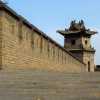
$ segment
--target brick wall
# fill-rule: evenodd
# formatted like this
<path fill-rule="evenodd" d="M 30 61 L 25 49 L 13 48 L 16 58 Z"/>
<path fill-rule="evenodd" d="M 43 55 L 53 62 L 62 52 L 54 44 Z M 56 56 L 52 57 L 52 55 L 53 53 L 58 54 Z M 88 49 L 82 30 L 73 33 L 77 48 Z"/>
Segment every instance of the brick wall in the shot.
<path fill-rule="evenodd" d="M 53 42 L 52 42 L 39 33 L 38 33 L 29 27 L 23 21 L 19 20 L 14 17 L 9 13 L 5 11 L 4 10 L 2 15 L 3 15 L 1 19 L 2 19 L 2 25 L 3 25 L 1 34 L 0 35 L 2 34 L 2 39 L 0 38 L 2 41 L 2 62 L 3 68 L 8 70 L 9 69 L 32 69 L 37 70 L 35 69 L 42 70 L 54 71 L 69 72 L 79 72 L 83 70 L 84 66 L 85 65 L 81 63 L 73 57 L 67 52 Z M 1 24 L 1 20 L 0 22 Z"/>
<path fill-rule="evenodd" d="M 1 70 L 2 62 L 2 22 L 3 24 L 2 17 L 2 10 L 0 13 L 1 13 L 0 16 L 0 68 Z"/>

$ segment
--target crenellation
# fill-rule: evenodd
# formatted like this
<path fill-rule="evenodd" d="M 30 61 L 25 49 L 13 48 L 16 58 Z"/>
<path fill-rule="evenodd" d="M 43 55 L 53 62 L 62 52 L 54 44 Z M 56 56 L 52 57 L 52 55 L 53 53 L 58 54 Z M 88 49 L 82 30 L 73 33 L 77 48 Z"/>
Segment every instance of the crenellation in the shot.
<path fill-rule="evenodd" d="M 50 55 L 50 44 L 48 39 L 47 51 L 48 53 L 48 59 Z"/>

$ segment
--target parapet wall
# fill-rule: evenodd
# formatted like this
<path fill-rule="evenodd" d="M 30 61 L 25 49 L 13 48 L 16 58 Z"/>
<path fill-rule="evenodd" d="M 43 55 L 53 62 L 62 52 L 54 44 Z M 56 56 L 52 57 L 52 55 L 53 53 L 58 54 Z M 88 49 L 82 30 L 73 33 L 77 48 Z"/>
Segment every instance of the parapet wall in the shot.
<path fill-rule="evenodd" d="M 53 71 L 68 72 L 80 72 L 84 70 L 84 67 L 85 65 L 75 58 L 63 48 L 49 38 L 30 27 L 22 20 L 18 19 L 9 12 L 4 10 L 1 10 L 2 13 L 0 17 L 0 23 L 2 23 L 0 35 L 1 35 L 2 38 L 0 38 L 2 42 L 1 41 L 2 46 L 0 46 L 2 51 L 1 56 L 2 54 L 2 65 L 4 69 L 26 69 L 43 70 Z"/>

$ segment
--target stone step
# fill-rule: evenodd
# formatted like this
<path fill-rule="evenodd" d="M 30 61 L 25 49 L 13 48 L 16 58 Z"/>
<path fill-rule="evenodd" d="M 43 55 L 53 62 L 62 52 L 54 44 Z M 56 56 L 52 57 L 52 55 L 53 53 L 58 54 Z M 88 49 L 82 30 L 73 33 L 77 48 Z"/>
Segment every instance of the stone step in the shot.
<path fill-rule="evenodd" d="M 23 70 L 19 71 L 1 71 L 0 74 L 0 100 L 100 100 L 100 73 L 68 73 L 50 72 L 42 71 L 26 70 Z"/>

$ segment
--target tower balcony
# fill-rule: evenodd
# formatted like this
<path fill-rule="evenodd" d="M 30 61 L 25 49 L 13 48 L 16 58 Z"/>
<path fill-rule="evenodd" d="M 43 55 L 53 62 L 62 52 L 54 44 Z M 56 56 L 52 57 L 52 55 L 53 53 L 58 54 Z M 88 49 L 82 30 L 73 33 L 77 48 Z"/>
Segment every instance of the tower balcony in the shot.
<path fill-rule="evenodd" d="M 95 51 L 94 47 L 90 46 L 91 47 L 84 47 L 83 45 L 79 45 L 78 49 L 77 47 L 70 48 L 66 49 L 71 52 L 81 52 L 85 51 L 90 52 L 95 52 Z M 66 48 L 66 47 L 65 46 L 65 48 Z"/>
<path fill-rule="evenodd" d="M 93 51 L 95 50 L 94 47 L 91 46 L 91 45 L 87 47 L 82 45 L 80 45 L 80 49 L 84 50 L 88 50 Z"/>

